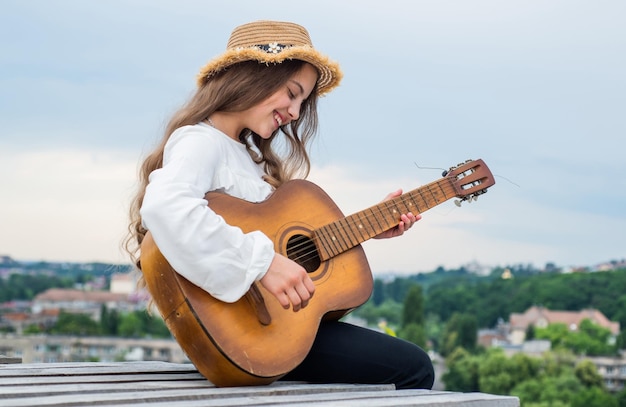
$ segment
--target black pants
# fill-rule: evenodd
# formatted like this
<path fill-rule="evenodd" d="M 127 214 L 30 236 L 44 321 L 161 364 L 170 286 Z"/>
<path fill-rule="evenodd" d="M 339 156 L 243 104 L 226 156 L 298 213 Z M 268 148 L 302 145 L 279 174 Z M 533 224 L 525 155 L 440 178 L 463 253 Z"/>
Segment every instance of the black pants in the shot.
<path fill-rule="evenodd" d="M 322 322 L 311 350 L 303 362 L 282 379 L 320 383 L 395 384 L 397 389 L 431 389 L 434 381 L 434 369 L 428 354 L 418 346 L 410 342 L 368 329 L 341 322 Z"/>

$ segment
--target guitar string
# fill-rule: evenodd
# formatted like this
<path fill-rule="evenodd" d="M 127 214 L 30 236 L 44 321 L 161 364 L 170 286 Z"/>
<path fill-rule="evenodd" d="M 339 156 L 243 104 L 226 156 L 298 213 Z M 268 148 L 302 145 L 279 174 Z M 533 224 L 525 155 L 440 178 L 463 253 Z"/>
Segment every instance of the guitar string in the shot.
<path fill-rule="evenodd" d="M 320 233 L 315 233 L 311 239 L 304 236 L 300 243 L 290 248 L 290 252 L 296 256 L 291 259 L 297 262 L 304 262 L 319 257 L 316 242 L 324 239 L 329 243 L 325 246 L 329 254 L 333 256 L 340 254 L 373 237 L 380 233 L 384 232 L 383 228 L 378 229 L 374 226 L 367 228 L 366 233 L 359 232 L 355 232 L 354 225 L 348 218 L 344 218 L 348 223 L 347 228 L 340 224 L 340 220 L 316 229 Z M 372 225 L 370 221 L 372 217 L 376 218 L 381 215 L 385 215 L 386 210 L 382 208 L 371 208 L 372 215 L 366 214 L 356 219 L 362 224 L 361 220 L 367 220 Z M 322 229 L 326 226 L 330 227 L 335 224 L 336 232 L 329 235 Z"/>
<path fill-rule="evenodd" d="M 360 221 L 362 217 L 356 216 L 358 214 L 364 214 L 364 219 L 372 226 L 371 217 L 378 223 L 378 215 L 383 214 L 382 203 L 375 206 L 322 226 L 312 232 L 319 231 L 320 233 L 314 233 L 311 238 L 302 235 L 303 241 L 290 248 L 290 252 L 297 255 L 291 260 L 304 262 L 303 257 L 313 256 L 312 259 L 319 256 L 316 242 L 324 238 L 333 242 L 335 250 L 331 250 L 330 243 L 326 249 L 331 258 L 342 253 L 371 238 L 379 234 L 374 230 L 374 234 L 366 233 L 367 238 L 363 239 L 363 233 L 359 232 L 360 238 L 354 231 L 353 226 L 349 219 L 354 216 Z M 436 197 L 431 190 L 432 186 L 443 191 L 445 199 L 441 203 L 445 202 L 453 197 L 458 195 L 450 183 L 442 182 L 450 178 L 444 176 L 444 178 L 434 181 L 419 188 L 387 202 L 387 203 L 402 202 L 408 208 L 403 197 L 413 193 L 416 198 L 418 194 L 427 206 L 427 210 L 439 204 Z M 436 204 L 431 206 L 427 203 L 430 201 L 422 196 L 422 190 L 428 190 Z M 331 225 L 336 225 L 335 231 L 339 233 L 326 236 L 322 229 L 333 226 Z M 343 220 L 348 221 L 347 229 L 351 231 L 357 242 L 353 243 L 351 238 L 345 227 L 339 223 Z M 477 180 L 470 183 L 474 187 L 483 183 Z M 412 198 L 411 203 L 416 205 L 419 211 L 419 207 Z M 343 243 L 338 241 L 336 235 L 338 234 Z M 370 215 L 365 212 L 369 209 L 372 214 Z M 480 193 L 468 194 L 469 197 Z M 449 199 L 445 197 L 451 192 Z M 389 209 L 388 205 L 385 205 L 385 209 Z M 308 251 L 301 253 L 303 249 Z M 460 174 L 455 177 L 459 179 Z M 343 249 L 344 244 L 347 248 Z M 378 210 L 378 214 L 374 212 Z"/>
<path fill-rule="evenodd" d="M 386 202 L 386 205 L 380 206 L 384 203 L 349 216 L 316 229 L 318 231 L 323 235 L 324 233 L 323 228 L 337 225 L 336 230 L 342 239 L 343 243 L 337 241 L 336 234 L 331 235 L 329 240 L 339 243 L 334 243 L 335 250 L 338 248 L 338 244 L 342 246 L 346 245 L 347 249 L 340 248 L 339 254 L 340 253 L 357 245 L 352 240 L 352 238 L 346 230 L 352 231 L 352 234 L 357 241 L 365 241 L 385 231 L 382 226 L 378 232 L 374 223 L 377 223 L 379 227 L 380 225 L 378 221 L 374 222 L 370 221 L 373 219 L 376 220 L 383 216 L 385 212 L 390 210 L 389 205 L 390 203 L 392 205 L 391 210 L 395 210 L 399 203 L 403 203 L 405 207 L 409 208 L 406 202 L 406 199 L 411 200 L 410 204 L 417 206 L 419 211 L 419 205 L 416 204 L 415 200 L 410 198 L 405 198 L 406 195 L 415 194 L 417 190 L 415 190 L 393 200 Z M 372 226 L 366 230 L 373 230 L 364 234 L 360 232 L 358 237 L 354 230 L 354 222 L 348 219 L 355 216 L 361 225 L 363 219 Z M 313 238 L 303 241 L 299 246 L 306 245 L 305 249 L 309 249 L 309 241 L 316 242 L 316 236 L 319 234 L 315 234 Z M 294 260 L 299 260 L 313 253 L 309 252 L 299 253 L 297 251 L 298 255 Z M 440 184 L 439 186 L 446 196 L 449 191 L 450 193 L 450 188 L 448 188 L 444 185 L 442 189 Z M 423 205 L 429 206 L 428 199 L 421 197 Z M 347 230 L 340 223 L 342 220 L 346 221 L 348 224 Z M 428 187 L 435 186 L 435 182 L 431 185 L 426 186 Z M 433 194 L 433 198 L 436 203 L 437 199 L 436 198 Z M 370 210 L 371 214 L 367 213 L 368 209 Z M 361 214 L 364 216 L 357 216 L 357 214 Z M 313 248 L 313 252 L 318 251 Z M 329 236 L 322 236 L 328 238 Z M 444 199 L 448 200 L 449 198 Z"/>
<path fill-rule="evenodd" d="M 304 262 L 310 259 L 304 259 L 304 258 L 312 255 L 311 260 L 318 256 L 318 251 L 315 244 L 317 240 L 322 240 L 316 238 L 317 234 L 315 234 L 311 239 L 303 235 L 302 242 L 294 246 L 292 246 L 290 252 L 298 255 L 291 260 Z M 444 201 L 440 202 L 442 203 L 450 199 L 456 195 L 454 189 L 449 185 L 439 185 L 441 180 L 429 184 L 417 190 L 415 190 L 396 198 L 393 200 L 387 202 L 392 204 L 395 201 L 400 202 L 402 201 L 405 205 L 408 208 L 403 197 L 409 194 L 414 194 L 424 189 L 428 189 L 433 186 L 435 186 L 444 192 Z M 328 250 L 332 257 L 344 252 L 354 247 L 362 242 L 371 238 L 380 232 L 375 231 L 370 237 L 370 233 L 366 233 L 367 238 L 363 239 L 363 235 L 361 232 L 361 237 L 357 236 L 354 232 L 351 233 L 357 240 L 356 244 L 352 242 L 352 239 L 348 233 L 337 228 L 337 232 L 344 237 L 343 242 L 348 248 L 344 249 L 340 246 L 338 252 L 334 255 L 334 251 Z M 327 226 L 339 224 L 340 221 L 345 220 L 348 222 L 348 230 L 353 231 L 353 228 L 348 218 L 355 216 L 359 213 L 365 213 L 366 210 L 362 211 L 326 225 L 324 225 L 316 229 L 318 231 Z M 378 210 L 379 215 L 383 213 L 383 209 L 377 209 L 382 207 L 380 204 L 375 207 L 369 208 L 375 220 L 378 216 L 373 210 Z M 437 197 L 433 195 L 433 200 L 435 201 L 436 205 L 430 206 L 428 204 L 428 199 L 421 198 L 428 207 L 426 210 L 431 208 L 439 204 L 437 201 Z M 331 235 L 331 241 L 336 242 L 335 235 Z M 365 214 L 365 219 L 371 224 L 368 218 L 371 215 Z M 303 249 L 308 251 L 303 253 L 298 252 Z M 449 198 L 446 198 L 450 192 L 452 192 Z M 335 242 L 334 248 L 338 248 L 337 244 Z M 342 229 L 346 229 L 343 226 L 339 225 Z M 481 184 L 475 182 L 475 186 Z M 297 251 L 293 252 L 295 247 Z M 386 209 L 389 209 L 387 205 Z M 322 236 L 327 238 L 328 236 Z M 429 193 L 433 194 L 432 191 Z"/>
<path fill-rule="evenodd" d="M 319 236 L 318 233 L 314 233 L 310 238 L 302 235 L 304 238 L 302 242 L 290 247 L 289 252 L 296 256 L 289 258 L 299 263 L 314 259 L 319 251 L 317 248 L 318 247 L 317 242 L 322 240 L 322 236 Z M 354 244 L 346 231 L 336 228 L 338 233 L 331 236 L 324 236 L 328 240 L 333 242 L 334 250 L 327 249 L 328 253 L 333 257 L 350 249 L 361 243 Z M 320 231 L 324 228 L 331 227 L 331 225 L 338 225 L 341 220 L 346 220 L 349 218 L 358 214 L 365 214 L 364 218 L 371 226 L 372 224 L 371 220 L 375 220 L 384 215 L 384 210 L 380 206 L 385 202 L 381 202 L 380 204 L 348 216 L 344 218 L 319 227 L 313 230 L 312 232 L 319 231 L 324 234 Z M 404 203 L 404 196 L 434 186 L 444 191 L 444 199 L 451 191 L 453 196 L 455 196 L 454 189 L 450 184 L 444 185 L 435 185 L 441 181 L 441 180 L 429 184 L 417 190 L 415 190 L 389 201 L 385 201 L 389 204 L 395 201 Z M 426 210 L 427 210 L 437 205 L 429 206 L 428 203 L 428 199 L 423 198 L 420 193 L 421 198 L 427 206 Z M 385 232 L 383 231 L 376 233 L 362 241 L 368 240 L 380 233 Z M 341 239 L 343 243 L 338 241 L 337 234 L 346 237 Z M 351 226 L 351 222 L 348 221 L 348 229 L 353 230 L 353 226 Z M 365 212 L 369 209 L 373 213 L 370 215 Z M 438 204 L 436 197 L 433 195 L 432 199 Z M 358 236 L 354 233 L 352 233 L 357 239 L 355 240 L 360 240 Z M 348 246 L 346 250 L 341 247 L 345 245 Z M 446 198 L 442 203 L 450 199 L 452 198 Z M 365 233 L 366 237 L 371 233 Z M 413 205 L 418 206 L 413 201 Z M 333 254 L 336 250 L 338 254 Z"/>

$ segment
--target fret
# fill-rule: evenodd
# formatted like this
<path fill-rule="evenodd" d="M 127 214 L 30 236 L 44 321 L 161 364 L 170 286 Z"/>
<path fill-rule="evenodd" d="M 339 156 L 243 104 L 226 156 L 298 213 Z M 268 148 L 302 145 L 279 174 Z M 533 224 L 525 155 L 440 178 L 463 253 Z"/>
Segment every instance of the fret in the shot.
<path fill-rule="evenodd" d="M 373 225 L 371 221 L 370 224 L 372 224 L 372 231 L 375 233 L 371 236 L 376 236 L 384 231 L 383 227 L 380 223 L 379 219 L 374 212 L 372 208 L 369 208 L 365 210 L 369 212 L 368 221 L 373 220 L 375 221 Z"/>
<path fill-rule="evenodd" d="M 425 186 L 425 189 L 429 192 L 432 197 L 433 201 L 436 203 L 438 203 L 437 197 L 435 193 L 433 191 L 430 186 L 430 184 L 429 184 Z M 434 206 L 433 204 L 432 206 Z"/>
<path fill-rule="evenodd" d="M 441 191 L 442 195 L 444 196 L 444 200 L 446 199 L 445 196 L 446 198 L 446 193 L 441 182 L 437 182 L 437 185 Z"/>
<path fill-rule="evenodd" d="M 345 235 L 350 243 L 352 248 L 360 243 L 359 237 L 356 234 L 354 230 L 354 223 L 350 217 L 347 217 L 340 221 L 340 225 L 341 225 Z"/>
<path fill-rule="evenodd" d="M 429 208 L 428 201 L 424 196 L 423 191 L 422 189 L 418 189 L 417 192 L 418 193 L 420 198 L 423 203 L 423 205 L 427 208 Z"/>
<path fill-rule="evenodd" d="M 397 208 L 396 209 L 396 205 L 393 204 L 393 201 L 386 201 L 381 204 L 387 209 L 388 215 L 384 217 L 384 220 L 389 224 L 393 224 L 397 218 L 398 220 L 400 215 Z"/>
<path fill-rule="evenodd" d="M 371 209 L 367 209 L 360 212 L 365 220 L 364 225 L 364 230 L 366 233 L 366 240 L 376 235 L 377 235 L 377 231 L 376 226 L 381 227 L 377 222 L 373 223 L 372 220 L 376 220 Z"/>
<path fill-rule="evenodd" d="M 414 204 L 411 202 L 410 198 L 411 197 L 406 194 L 399 196 L 398 198 L 399 202 L 401 202 L 404 207 L 404 210 L 401 210 L 401 212 L 406 213 L 411 212 L 415 214 L 419 213 L 418 208 L 416 208 Z"/>
<path fill-rule="evenodd" d="M 366 226 L 364 223 L 363 214 L 363 212 L 358 212 L 354 214 L 349 216 L 349 217 L 354 225 L 356 225 L 356 229 L 358 232 L 360 236 L 361 237 L 357 240 L 363 241 L 368 240 L 371 236 L 367 233 Z M 371 230 L 371 226 L 370 224 L 370 228 Z M 356 220 L 351 220 L 354 219 Z"/>
<path fill-rule="evenodd" d="M 341 244 L 342 251 L 344 251 L 351 247 L 351 243 L 346 233 L 345 228 L 343 224 L 344 219 L 339 219 L 333 223 L 336 232 L 336 236 L 338 240 Z"/>
<path fill-rule="evenodd" d="M 329 224 L 329 228 L 331 232 L 331 239 L 340 251 L 340 252 L 345 252 L 350 246 L 346 242 L 339 228 L 339 221 Z"/>
<path fill-rule="evenodd" d="M 333 257 L 341 253 L 336 247 L 333 243 L 327 230 L 328 229 L 328 225 L 319 228 L 314 232 L 317 237 L 317 241 L 319 242 L 321 247 L 326 253 L 326 255 L 320 255 L 321 258 L 325 260 Z"/>

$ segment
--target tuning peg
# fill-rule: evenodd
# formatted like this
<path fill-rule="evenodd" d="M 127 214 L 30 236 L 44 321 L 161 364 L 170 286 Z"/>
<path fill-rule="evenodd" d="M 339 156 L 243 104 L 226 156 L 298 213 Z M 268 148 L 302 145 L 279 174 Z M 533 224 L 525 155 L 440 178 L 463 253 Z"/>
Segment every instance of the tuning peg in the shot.
<path fill-rule="evenodd" d="M 461 207 L 461 203 L 462 201 L 458 199 L 454 200 L 454 202 L 457 207 Z"/>

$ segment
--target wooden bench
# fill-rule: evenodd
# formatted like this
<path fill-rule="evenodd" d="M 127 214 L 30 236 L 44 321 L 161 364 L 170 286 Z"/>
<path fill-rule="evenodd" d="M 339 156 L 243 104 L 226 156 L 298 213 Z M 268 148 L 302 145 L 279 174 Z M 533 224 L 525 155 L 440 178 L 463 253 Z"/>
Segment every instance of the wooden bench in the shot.
<path fill-rule="evenodd" d="M 357 406 L 361 407 L 382 406 L 492 407 L 490 406 L 519 407 L 519 398 L 479 393 L 462 393 L 420 390 L 397 390 L 391 385 L 314 384 L 298 382 L 276 382 L 267 386 L 224 388 L 217 388 L 200 375 L 193 365 L 161 362 L 143 362 L 93 363 L 70 363 L 0 364 L 0 406 L 6 407 L 85 406 L 160 406 L 164 407 L 229 406 Z"/>

